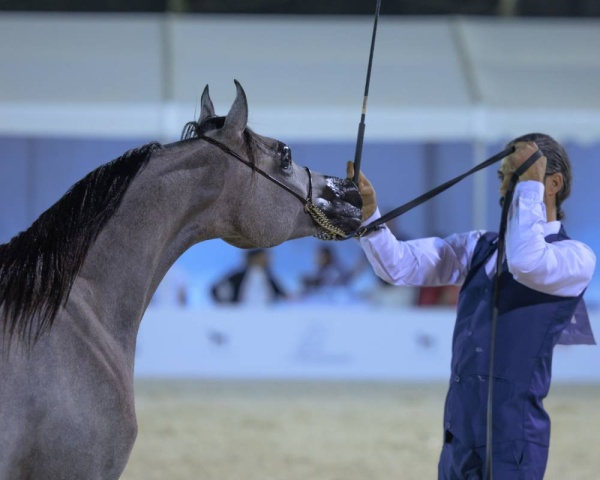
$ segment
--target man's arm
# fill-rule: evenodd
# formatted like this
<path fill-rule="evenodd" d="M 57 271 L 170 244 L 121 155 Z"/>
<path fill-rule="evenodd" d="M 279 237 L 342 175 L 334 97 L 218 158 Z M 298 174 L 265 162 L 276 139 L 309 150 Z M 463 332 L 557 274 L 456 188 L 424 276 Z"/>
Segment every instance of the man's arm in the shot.
<path fill-rule="evenodd" d="M 454 234 L 444 238 L 434 237 L 403 241 L 398 241 L 388 228 L 384 227 L 360 239 L 360 244 L 364 251 L 377 276 L 390 283 L 397 285 L 426 286 L 453 285 L 461 285 L 466 277 L 471 258 L 478 240 L 484 231 L 476 231 L 459 234 Z M 368 224 L 380 216 L 378 210 L 374 216 L 363 223 Z"/>
<path fill-rule="evenodd" d="M 435 237 L 399 242 L 387 227 L 379 229 L 360 239 L 360 244 L 377 276 L 388 282 L 396 285 L 429 286 L 447 285 L 451 284 L 460 285 L 465 279 L 473 252 L 478 240 L 483 232 L 477 231 L 452 235 L 443 239 Z M 363 172 L 359 173 L 358 185 L 363 201 L 363 226 L 380 217 L 374 188 Z M 353 178 L 354 170 L 352 162 L 347 162 L 347 178 Z"/>
<path fill-rule="evenodd" d="M 506 252 L 508 267 L 515 280 L 537 291 L 560 296 L 576 296 L 582 293 L 591 281 L 595 267 L 596 259 L 591 249 L 583 243 L 572 240 L 567 240 L 550 243 L 545 242 L 545 223 L 556 220 L 555 196 L 562 186 L 562 177 L 560 173 L 546 175 L 547 158 L 542 156 L 520 176 L 509 212 L 506 239 Z M 515 144 L 516 151 L 507 158 L 507 170 L 514 171 L 539 149 L 533 141 Z"/>
<path fill-rule="evenodd" d="M 546 211 L 544 203 L 544 185 L 536 180 L 517 183 L 513 200 L 510 208 L 506 238 L 506 252 L 508 267 L 515 280 L 535 290 L 558 296 L 577 296 L 589 285 L 594 272 L 596 260 L 594 253 L 586 244 L 573 240 L 567 240 L 550 243 L 545 242 L 543 225 L 546 221 Z"/>

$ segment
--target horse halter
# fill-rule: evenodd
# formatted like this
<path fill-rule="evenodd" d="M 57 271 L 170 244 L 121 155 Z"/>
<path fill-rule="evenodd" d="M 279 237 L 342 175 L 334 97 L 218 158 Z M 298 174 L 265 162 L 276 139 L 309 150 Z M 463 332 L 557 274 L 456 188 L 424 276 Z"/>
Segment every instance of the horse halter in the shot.
<path fill-rule="evenodd" d="M 305 198 L 277 179 L 267 173 L 252 163 L 241 156 L 224 144 L 213 138 L 204 135 L 200 135 L 195 138 L 203 140 L 217 147 L 224 152 L 233 157 L 295 197 L 303 204 L 305 213 L 309 214 L 314 223 L 318 228 L 317 232 L 314 236 L 322 240 L 344 240 L 348 238 L 345 232 L 330 221 L 323 210 L 313 203 L 312 198 L 312 173 L 308 167 L 304 167 L 308 176 L 308 190 L 307 197 Z"/>

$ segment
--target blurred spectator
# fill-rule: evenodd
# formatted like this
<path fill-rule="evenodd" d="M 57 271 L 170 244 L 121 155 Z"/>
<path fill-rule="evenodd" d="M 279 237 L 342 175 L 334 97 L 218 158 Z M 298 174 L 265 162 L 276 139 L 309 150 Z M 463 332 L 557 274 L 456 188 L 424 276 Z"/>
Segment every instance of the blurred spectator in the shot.
<path fill-rule="evenodd" d="M 273 275 L 270 265 L 270 255 L 268 251 L 263 249 L 255 249 L 246 252 L 244 265 L 237 270 L 221 279 L 211 287 L 211 295 L 215 302 L 222 304 L 267 305 L 287 297 L 287 294 L 281 286 L 280 282 Z"/>
<path fill-rule="evenodd" d="M 419 306 L 438 306 L 440 305 L 453 306 L 457 305 L 460 287 L 455 285 L 445 285 L 443 286 L 423 286 L 419 288 L 416 304 Z"/>
<path fill-rule="evenodd" d="M 456 306 L 458 302 L 458 297 L 460 290 L 460 286 L 454 285 L 442 285 L 440 286 L 424 286 L 418 287 L 418 292 L 416 300 L 416 306 Z M 448 234 L 440 231 L 437 231 L 432 235 L 433 237 L 444 238 L 448 236 Z"/>
<path fill-rule="evenodd" d="M 316 253 L 316 269 L 313 274 L 305 275 L 302 279 L 302 294 L 309 294 L 327 287 L 336 287 L 348 285 L 352 278 L 352 273 L 343 266 L 335 255 L 333 249 L 329 246 L 324 245 L 319 247 Z"/>

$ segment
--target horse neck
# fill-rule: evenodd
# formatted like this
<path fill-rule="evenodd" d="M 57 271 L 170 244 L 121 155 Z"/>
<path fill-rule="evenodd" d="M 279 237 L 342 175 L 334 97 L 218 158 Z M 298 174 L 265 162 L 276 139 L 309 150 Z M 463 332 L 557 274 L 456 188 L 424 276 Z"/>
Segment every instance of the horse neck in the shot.
<path fill-rule="evenodd" d="M 87 302 L 99 309 L 98 318 L 117 336 L 123 336 L 126 342 L 134 341 L 143 314 L 159 284 L 172 264 L 193 244 L 219 236 L 218 228 L 219 206 L 218 199 L 223 187 L 224 169 L 201 154 L 202 145 L 186 142 L 186 146 L 174 144 L 154 154 L 146 167 L 132 182 L 116 214 L 107 224 L 91 248 L 74 285 L 72 295 L 83 295 L 87 297 Z"/>

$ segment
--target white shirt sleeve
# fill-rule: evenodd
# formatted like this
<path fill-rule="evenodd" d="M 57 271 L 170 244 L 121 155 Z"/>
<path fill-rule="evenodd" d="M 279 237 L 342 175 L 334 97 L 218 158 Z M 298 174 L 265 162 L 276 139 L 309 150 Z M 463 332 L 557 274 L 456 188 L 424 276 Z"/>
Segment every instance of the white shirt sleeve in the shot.
<path fill-rule="evenodd" d="M 551 243 L 545 241 L 546 210 L 544 203 L 544 184 L 536 181 L 526 181 L 517 183 L 513 200 L 509 212 L 506 237 L 506 257 L 509 269 L 515 280 L 530 288 L 546 293 L 561 296 L 577 296 L 588 286 L 592 278 L 596 261 L 594 253 L 586 244 L 573 240 L 568 240 Z"/>
<path fill-rule="evenodd" d="M 399 242 L 388 228 L 385 226 L 358 240 L 377 276 L 390 283 L 402 286 L 419 286 L 460 285 L 464 282 L 475 246 L 483 231 L 476 231 L 452 235 L 445 238 L 433 237 Z M 363 224 L 367 224 L 380 217 L 379 210 Z"/>

